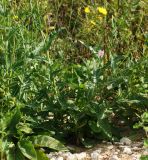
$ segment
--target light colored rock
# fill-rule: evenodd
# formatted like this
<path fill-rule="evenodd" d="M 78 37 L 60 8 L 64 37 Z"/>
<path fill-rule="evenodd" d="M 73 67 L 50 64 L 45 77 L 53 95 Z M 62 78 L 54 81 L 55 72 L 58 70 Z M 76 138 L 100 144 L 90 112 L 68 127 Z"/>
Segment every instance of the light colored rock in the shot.
<path fill-rule="evenodd" d="M 65 160 L 66 159 L 72 155 L 70 152 L 66 152 L 62 154 L 62 156 Z"/>
<path fill-rule="evenodd" d="M 106 148 L 110 150 L 111 150 L 115 147 L 112 145 L 111 145 Z"/>
<path fill-rule="evenodd" d="M 77 160 L 86 160 L 84 159 L 88 156 L 87 155 L 85 152 L 81 152 L 83 153 L 75 154 L 77 158 Z"/>
<path fill-rule="evenodd" d="M 97 148 L 99 149 L 96 150 L 94 151 L 100 154 L 102 150 L 101 148 Z"/>
<path fill-rule="evenodd" d="M 56 157 L 52 157 L 52 158 L 49 159 L 51 160 L 56 160 Z"/>
<path fill-rule="evenodd" d="M 72 155 L 68 156 L 66 160 L 77 160 L 77 158 L 75 154 L 70 154 Z"/>
<path fill-rule="evenodd" d="M 64 160 L 64 158 L 63 157 L 60 157 L 56 158 L 56 160 Z"/>
<path fill-rule="evenodd" d="M 99 158 L 99 153 L 98 153 L 94 151 L 94 152 L 91 153 L 91 160 L 98 160 Z"/>
<path fill-rule="evenodd" d="M 113 155 L 109 160 L 119 160 L 118 156 L 117 155 Z"/>
<path fill-rule="evenodd" d="M 125 145 L 131 145 L 132 141 L 128 138 L 126 137 L 124 137 L 120 139 L 120 143 L 121 143 Z"/>
<path fill-rule="evenodd" d="M 125 147 L 123 151 L 123 153 L 128 154 L 128 155 L 132 154 L 132 152 L 131 148 L 127 147 Z"/>
<path fill-rule="evenodd" d="M 142 150 L 142 148 L 134 147 L 131 149 L 134 151 L 138 151 Z"/>
<path fill-rule="evenodd" d="M 140 154 L 134 155 L 136 154 L 132 155 L 132 160 L 140 160 L 141 155 Z"/>
<path fill-rule="evenodd" d="M 107 142 L 107 144 L 112 145 L 112 142 Z"/>

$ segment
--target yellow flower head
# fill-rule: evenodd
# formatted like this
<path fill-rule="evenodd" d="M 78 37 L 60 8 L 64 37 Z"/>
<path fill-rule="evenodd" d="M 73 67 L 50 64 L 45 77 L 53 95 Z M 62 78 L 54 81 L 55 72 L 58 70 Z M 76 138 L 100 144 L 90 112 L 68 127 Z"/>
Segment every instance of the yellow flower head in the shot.
<path fill-rule="evenodd" d="M 107 10 L 106 9 L 102 7 L 98 7 L 97 10 L 102 14 L 106 16 L 107 14 Z"/>
<path fill-rule="evenodd" d="M 18 15 L 17 17 L 16 15 L 12 17 L 13 19 L 14 20 L 18 20 Z"/>
<path fill-rule="evenodd" d="M 84 13 L 90 13 L 90 8 L 89 7 L 85 7 L 84 11 L 86 12 Z"/>

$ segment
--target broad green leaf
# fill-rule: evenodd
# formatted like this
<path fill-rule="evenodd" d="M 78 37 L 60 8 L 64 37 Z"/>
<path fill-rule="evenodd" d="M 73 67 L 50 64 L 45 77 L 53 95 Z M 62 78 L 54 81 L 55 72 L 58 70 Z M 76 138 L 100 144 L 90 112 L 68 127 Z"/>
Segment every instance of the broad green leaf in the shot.
<path fill-rule="evenodd" d="M 109 124 L 107 119 L 102 119 L 104 120 L 99 119 L 97 122 L 97 125 L 101 130 L 107 138 L 112 139 L 113 138 L 112 135 L 110 124 Z"/>
<path fill-rule="evenodd" d="M 34 145 L 38 147 L 46 147 L 56 150 L 63 151 L 67 151 L 67 148 L 59 141 L 52 137 L 44 135 L 39 135 L 31 137 L 31 140 Z"/>
<path fill-rule="evenodd" d="M 34 148 L 34 145 L 31 143 L 32 142 L 27 140 L 23 139 L 25 140 L 21 140 L 18 142 L 18 146 L 22 153 L 25 157 L 31 160 L 37 160 L 37 156 L 36 152 Z"/>
<path fill-rule="evenodd" d="M 46 155 L 42 150 L 36 150 L 37 156 L 37 160 L 49 160 L 49 159 Z"/>
<path fill-rule="evenodd" d="M 89 123 L 88 123 L 93 132 L 100 133 L 101 131 L 101 129 L 96 125 L 98 124 L 94 121 L 89 121 Z"/>
<path fill-rule="evenodd" d="M 16 132 L 16 126 L 19 122 L 21 117 L 21 113 L 19 109 L 17 109 L 15 113 L 14 111 L 14 113 L 10 118 L 7 125 L 7 131 L 11 134 L 17 133 Z"/>
<path fill-rule="evenodd" d="M 17 129 L 19 129 L 19 131 L 29 134 L 29 133 L 33 133 L 33 132 L 30 126 L 29 127 L 29 123 L 19 123 L 19 126 L 18 124 Z"/>
<path fill-rule="evenodd" d="M 20 148 L 18 148 L 14 146 L 12 148 L 11 146 L 7 152 L 6 151 L 7 160 L 25 160 L 25 158 L 19 149 Z"/>

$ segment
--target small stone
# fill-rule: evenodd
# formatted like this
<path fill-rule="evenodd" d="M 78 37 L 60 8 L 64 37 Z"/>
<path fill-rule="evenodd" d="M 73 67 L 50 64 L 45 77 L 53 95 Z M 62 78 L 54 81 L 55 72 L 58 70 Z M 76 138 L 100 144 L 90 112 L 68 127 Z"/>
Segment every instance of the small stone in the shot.
<path fill-rule="evenodd" d="M 113 155 L 109 160 L 119 160 L 118 156 L 117 155 Z"/>
<path fill-rule="evenodd" d="M 107 142 L 107 144 L 112 145 L 112 142 Z"/>
<path fill-rule="evenodd" d="M 112 145 L 111 145 L 106 148 L 110 150 L 111 150 L 115 147 Z"/>
<path fill-rule="evenodd" d="M 131 145 L 132 141 L 128 138 L 126 137 L 124 137 L 120 139 L 120 142 L 125 145 Z"/>
<path fill-rule="evenodd" d="M 124 143 L 118 142 L 114 142 L 115 145 L 122 145 Z"/>
<path fill-rule="evenodd" d="M 56 157 L 52 157 L 52 158 L 49 159 L 51 160 L 56 160 Z"/>
<path fill-rule="evenodd" d="M 63 157 L 60 157 L 56 158 L 56 160 L 64 160 L 64 158 Z"/>
<path fill-rule="evenodd" d="M 132 160 L 140 160 L 141 155 L 139 154 L 134 155 L 136 154 L 132 155 Z"/>
<path fill-rule="evenodd" d="M 134 147 L 131 149 L 134 151 L 139 151 L 143 148 Z"/>
<path fill-rule="evenodd" d="M 143 142 L 137 142 L 133 144 L 132 147 L 138 147 L 142 148 L 143 146 Z"/>
<path fill-rule="evenodd" d="M 77 158 L 77 160 L 86 160 L 84 159 L 88 156 L 87 155 L 85 152 L 81 152 L 83 153 L 75 154 Z"/>
<path fill-rule="evenodd" d="M 94 152 L 91 153 L 91 160 L 98 160 L 99 158 L 99 154 L 98 153 L 94 151 Z"/>
<path fill-rule="evenodd" d="M 125 147 L 123 151 L 123 153 L 128 154 L 128 155 L 132 154 L 132 152 L 130 148 L 129 147 Z"/>
<path fill-rule="evenodd" d="M 98 149 L 94 151 L 98 153 L 100 154 L 102 150 L 101 148 Z"/>
<path fill-rule="evenodd" d="M 103 140 L 102 143 L 105 143 L 103 144 L 107 143 L 107 142 Z"/>
<path fill-rule="evenodd" d="M 75 154 L 71 154 L 71 155 L 67 157 L 67 160 L 77 160 L 77 158 Z"/>

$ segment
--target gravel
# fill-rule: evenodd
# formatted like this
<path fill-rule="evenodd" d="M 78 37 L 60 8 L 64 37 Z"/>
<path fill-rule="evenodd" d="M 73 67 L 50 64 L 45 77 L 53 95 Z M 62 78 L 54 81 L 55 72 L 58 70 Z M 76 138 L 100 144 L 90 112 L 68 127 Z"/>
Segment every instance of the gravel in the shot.
<path fill-rule="evenodd" d="M 133 142 L 127 138 L 125 137 L 121 139 L 119 143 L 113 143 L 115 144 L 105 142 L 97 145 L 97 146 L 91 149 L 83 149 L 83 152 L 81 147 L 81 153 L 73 153 L 73 154 L 69 152 L 51 152 L 48 156 L 50 160 L 140 160 L 140 156 L 143 155 L 148 155 L 148 149 L 143 147 L 143 145 L 141 145 L 141 142 Z"/>

